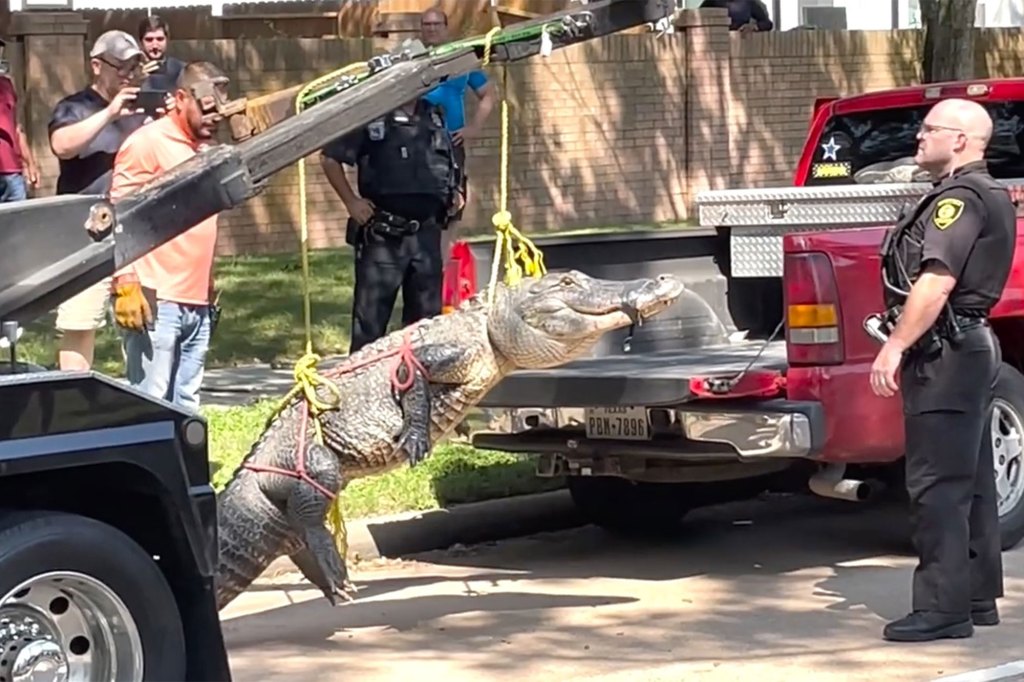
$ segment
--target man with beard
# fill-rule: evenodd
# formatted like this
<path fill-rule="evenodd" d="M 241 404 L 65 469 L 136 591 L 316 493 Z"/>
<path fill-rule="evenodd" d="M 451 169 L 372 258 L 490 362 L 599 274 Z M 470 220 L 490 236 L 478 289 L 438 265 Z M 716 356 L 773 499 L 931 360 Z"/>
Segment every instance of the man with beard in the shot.
<path fill-rule="evenodd" d="M 167 50 L 170 37 L 170 29 L 166 22 L 159 16 L 153 15 L 147 17 L 140 22 L 137 33 L 139 41 L 149 63 L 156 67 L 148 71 L 149 75 L 141 89 L 173 92 L 179 76 L 185 64 L 183 61 L 167 54 Z"/>
<path fill-rule="evenodd" d="M 115 320 L 123 335 L 127 378 L 132 385 L 149 394 L 197 411 L 206 355 L 210 341 L 214 259 L 218 228 L 215 214 L 116 273 L 113 284 Z M 113 202 L 195 155 L 203 146 L 211 142 L 221 118 L 216 104 L 226 101 L 228 80 L 218 68 L 207 62 L 193 62 L 182 70 L 173 94 L 175 103 L 168 114 L 130 135 L 115 158 L 111 197 Z"/>

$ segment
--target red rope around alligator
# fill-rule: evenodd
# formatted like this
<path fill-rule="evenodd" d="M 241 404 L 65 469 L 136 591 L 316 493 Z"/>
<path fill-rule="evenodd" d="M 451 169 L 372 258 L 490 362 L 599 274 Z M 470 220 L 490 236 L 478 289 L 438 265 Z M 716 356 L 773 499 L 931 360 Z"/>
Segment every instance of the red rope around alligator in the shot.
<path fill-rule="evenodd" d="M 415 324 L 405 329 L 402 341 L 398 348 L 372 355 L 356 363 L 346 366 L 333 376 L 339 376 L 353 372 L 388 357 L 398 356 L 397 360 L 393 363 L 390 374 L 392 386 L 400 392 L 408 390 L 414 384 L 417 371 L 426 376 L 426 369 L 414 355 L 412 340 L 412 330 Z M 335 494 L 309 476 L 305 466 L 307 425 L 309 414 L 309 402 L 303 399 L 301 407 L 296 467 L 295 471 L 271 466 L 266 466 L 243 462 L 242 467 L 255 472 L 273 473 L 290 477 L 306 482 L 330 500 L 334 501 Z M 408 375 L 404 381 L 400 379 L 399 372 L 404 366 Z"/>

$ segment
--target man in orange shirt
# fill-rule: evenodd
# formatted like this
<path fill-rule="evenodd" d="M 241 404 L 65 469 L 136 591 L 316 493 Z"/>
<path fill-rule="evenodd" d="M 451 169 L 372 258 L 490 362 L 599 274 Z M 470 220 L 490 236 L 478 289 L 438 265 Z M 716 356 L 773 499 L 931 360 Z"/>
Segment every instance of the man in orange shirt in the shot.
<path fill-rule="evenodd" d="M 217 216 L 212 216 L 114 274 L 113 287 L 115 320 L 122 331 L 128 382 L 155 397 L 164 399 L 187 409 L 197 410 L 206 356 L 211 334 L 211 295 L 213 287 L 213 265 L 217 235 Z M 110 195 L 113 202 L 195 155 L 202 146 L 211 142 L 220 119 L 215 110 L 215 98 L 226 97 L 227 79 L 218 68 L 204 61 L 189 64 L 181 71 L 174 93 L 174 105 L 167 115 L 138 129 L 126 139 L 115 157 Z"/>

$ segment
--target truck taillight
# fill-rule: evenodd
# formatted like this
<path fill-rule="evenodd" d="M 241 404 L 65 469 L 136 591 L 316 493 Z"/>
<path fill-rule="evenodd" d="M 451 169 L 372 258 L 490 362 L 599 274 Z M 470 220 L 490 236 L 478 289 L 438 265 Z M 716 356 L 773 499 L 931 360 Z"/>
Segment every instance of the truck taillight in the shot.
<path fill-rule="evenodd" d="M 823 253 L 796 253 L 785 255 L 783 280 L 785 289 L 787 354 L 790 364 L 841 364 L 845 358 L 842 340 L 842 322 L 836 281 L 830 259 Z"/>

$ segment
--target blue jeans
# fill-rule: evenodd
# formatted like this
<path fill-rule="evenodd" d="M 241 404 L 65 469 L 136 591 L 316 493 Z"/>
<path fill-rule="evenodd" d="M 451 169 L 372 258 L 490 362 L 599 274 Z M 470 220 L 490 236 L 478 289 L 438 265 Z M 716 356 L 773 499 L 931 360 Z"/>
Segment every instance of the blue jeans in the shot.
<path fill-rule="evenodd" d="M 127 378 L 131 385 L 154 397 L 168 401 L 188 410 L 199 411 L 199 393 L 203 378 L 205 359 L 210 340 L 210 324 L 209 307 L 158 300 L 154 328 L 144 332 L 122 330 L 124 345 Z"/>
<path fill-rule="evenodd" d="M 0 202 L 9 202 L 27 200 L 27 190 L 23 174 L 19 173 L 9 173 L 7 174 L 0 174 Z"/>

